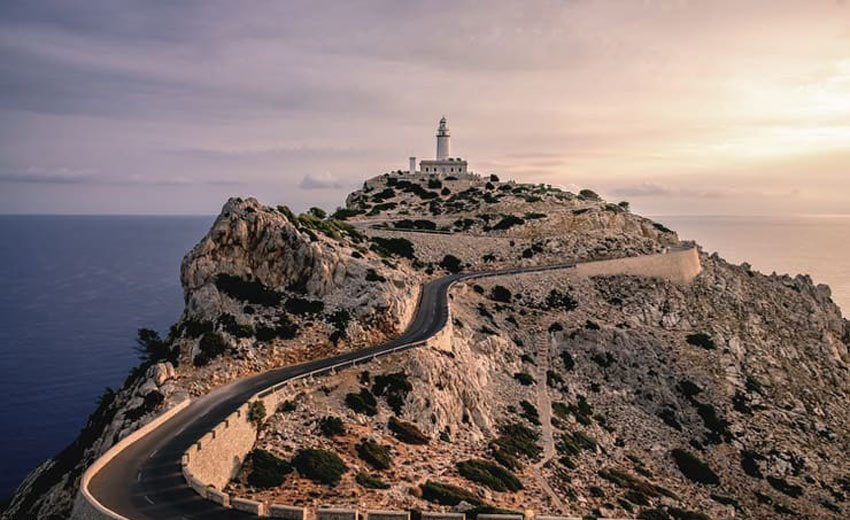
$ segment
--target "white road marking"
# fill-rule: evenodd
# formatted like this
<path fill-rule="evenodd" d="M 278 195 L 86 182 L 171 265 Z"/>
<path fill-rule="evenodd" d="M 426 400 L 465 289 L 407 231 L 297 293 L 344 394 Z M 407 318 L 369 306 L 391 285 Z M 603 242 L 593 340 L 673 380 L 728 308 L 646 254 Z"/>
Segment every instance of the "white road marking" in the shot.
<path fill-rule="evenodd" d="M 151 499 L 146 495 L 144 497 L 146 501 L 152 505 L 154 504 L 154 501 Z"/>
<path fill-rule="evenodd" d="M 141 480 L 142 476 L 142 472 L 140 471 L 139 471 L 136 478 L 137 482 Z"/>
<path fill-rule="evenodd" d="M 157 453 L 158 449 L 154 449 L 149 456 L 149 458 L 151 458 Z"/>

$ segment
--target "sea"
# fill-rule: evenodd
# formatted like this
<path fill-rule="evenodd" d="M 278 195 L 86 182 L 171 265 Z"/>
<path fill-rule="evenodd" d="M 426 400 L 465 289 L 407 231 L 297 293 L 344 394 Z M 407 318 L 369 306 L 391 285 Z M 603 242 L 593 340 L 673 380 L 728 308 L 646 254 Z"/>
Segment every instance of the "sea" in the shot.
<path fill-rule="evenodd" d="M 105 387 L 119 388 L 138 357 L 134 349 L 136 329 L 146 327 L 165 332 L 177 319 L 184 305 L 179 280 L 180 260 L 204 235 L 214 219 L 210 216 L 0 216 L 0 437 L 0 499 L 10 495 L 29 471 L 73 441 Z M 762 272 L 810 273 L 816 281 L 831 285 L 834 299 L 845 309 L 850 309 L 850 217 L 726 217 L 658 216 L 653 218 L 733 263 L 747 262 Z"/>

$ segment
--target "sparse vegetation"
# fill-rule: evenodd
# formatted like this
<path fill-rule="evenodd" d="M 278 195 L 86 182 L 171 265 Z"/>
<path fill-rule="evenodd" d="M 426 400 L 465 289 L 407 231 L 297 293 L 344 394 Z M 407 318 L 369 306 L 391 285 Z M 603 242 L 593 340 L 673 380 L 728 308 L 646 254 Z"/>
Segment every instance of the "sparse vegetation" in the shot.
<path fill-rule="evenodd" d="M 440 267 L 451 273 L 456 273 L 461 271 L 463 263 L 460 259 L 453 255 L 447 254 L 443 258 L 440 263 Z"/>
<path fill-rule="evenodd" d="M 393 432 L 398 439 L 403 442 L 408 444 L 421 445 L 427 444 L 430 440 L 428 436 L 421 432 L 417 426 L 411 423 L 398 420 L 395 416 L 391 416 L 388 423 L 389 430 Z"/>
<path fill-rule="evenodd" d="M 412 385 L 409 381 L 404 371 L 385 374 L 375 376 L 372 388 L 374 395 L 381 397 L 385 397 L 388 405 L 397 415 L 401 413 L 402 408 L 407 396 L 412 389 Z"/>
<path fill-rule="evenodd" d="M 346 432 L 345 425 L 340 417 L 332 416 L 324 416 L 319 421 L 319 428 L 323 435 L 330 438 L 337 436 L 344 435 Z"/>
<path fill-rule="evenodd" d="M 687 343 L 696 346 L 703 348 L 707 350 L 714 350 L 716 346 L 710 335 L 703 333 L 694 333 L 686 336 Z"/>
<path fill-rule="evenodd" d="M 412 242 L 404 238 L 394 237 L 395 238 L 372 237 L 373 247 L 377 247 L 377 252 L 386 256 L 393 255 L 413 260 L 415 259 L 414 246 Z"/>
<path fill-rule="evenodd" d="M 284 296 L 281 293 L 269 288 L 258 281 L 252 280 L 247 280 L 228 274 L 222 273 L 216 276 L 215 283 L 218 290 L 234 299 L 258 305 L 272 307 L 279 305 Z"/>
<path fill-rule="evenodd" d="M 384 470 L 389 469 L 392 465 L 392 459 L 389 446 L 382 445 L 372 440 L 363 440 L 357 447 L 358 456 L 368 464 L 377 470 Z"/>
<path fill-rule="evenodd" d="M 366 415 L 373 416 L 377 414 L 377 401 L 371 392 L 367 388 L 363 388 L 359 393 L 348 393 L 345 398 L 345 402 L 348 407 L 357 413 L 361 413 Z"/>
<path fill-rule="evenodd" d="M 459 462 L 456 466 L 459 473 L 464 477 L 471 481 L 480 483 L 496 491 L 509 491 L 514 492 L 519 490 L 523 487 L 520 481 L 512 472 L 497 464 L 481 459 L 472 459 Z"/>
<path fill-rule="evenodd" d="M 336 485 L 340 480 L 342 476 L 348 469 L 340 457 L 335 453 L 330 451 L 318 449 L 306 449 L 298 452 L 292 460 L 292 464 L 302 476 L 315 482 L 327 485 Z"/>
<path fill-rule="evenodd" d="M 534 425 L 539 425 L 541 424 L 538 411 L 536 407 L 533 404 L 526 400 L 520 401 L 520 406 L 522 410 L 521 416 L 527 420 Z"/>
<path fill-rule="evenodd" d="M 292 471 L 292 467 L 290 463 L 265 450 L 259 449 L 254 449 L 250 455 L 251 464 L 252 468 L 246 479 L 249 485 L 259 488 L 269 488 L 278 486 L 282 484 L 286 476 Z"/>
<path fill-rule="evenodd" d="M 514 374 L 514 377 L 521 385 L 526 386 L 534 385 L 536 382 L 534 378 L 530 374 L 523 372 L 518 372 Z"/>
<path fill-rule="evenodd" d="M 205 333 L 201 338 L 199 342 L 199 352 L 194 356 L 193 364 L 198 367 L 207 365 L 212 360 L 224 354 L 227 347 L 225 340 L 218 333 Z"/>
<path fill-rule="evenodd" d="M 542 450 L 538 444 L 539 434 L 533 430 L 519 423 L 511 423 L 501 427 L 500 431 L 500 435 L 493 444 L 509 455 L 516 457 L 522 455 L 532 458 L 537 458 Z"/>
<path fill-rule="evenodd" d="M 429 480 L 421 486 L 422 498 L 430 502 L 448 506 L 456 506 L 462 502 L 466 502 L 472 505 L 483 505 L 482 501 L 476 494 L 472 492 L 454 485 L 442 482 Z"/>
<path fill-rule="evenodd" d="M 368 489 L 389 489 L 390 485 L 384 482 L 379 476 L 363 472 L 359 472 L 355 477 L 355 481 L 362 486 Z"/>
<path fill-rule="evenodd" d="M 259 429 L 262 425 L 267 413 L 263 400 L 256 400 L 250 403 L 246 417 L 248 421 L 254 425 L 256 429 Z"/>

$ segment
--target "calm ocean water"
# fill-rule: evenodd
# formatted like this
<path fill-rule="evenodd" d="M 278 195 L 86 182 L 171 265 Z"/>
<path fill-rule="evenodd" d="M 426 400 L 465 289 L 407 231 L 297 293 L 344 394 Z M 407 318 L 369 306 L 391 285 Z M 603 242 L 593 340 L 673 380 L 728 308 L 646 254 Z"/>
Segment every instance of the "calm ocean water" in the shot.
<path fill-rule="evenodd" d="M 10 494 L 28 471 L 63 448 L 75 437 L 105 386 L 119 387 L 137 358 L 133 349 L 136 328 L 149 327 L 163 331 L 176 320 L 183 307 L 178 268 L 183 255 L 204 235 L 214 217 L 34 217 L 0 216 L 0 395 L 3 399 L 0 409 L 0 498 Z M 810 272 L 816 281 L 831 284 L 835 300 L 845 309 L 850 309 L 850 218 L 808 218 L 666 217 L 656 218 L 679 232 L 681 238 L 694 239 L 732 262 L 747 261 L 762 272 Z"/>
<path fill-rule="evenodd" d="M 810 274 L 816 283 L 825 283 L 831 287 L 833 300 L 841 307 L 844 317 L 850 316 L 850 216 L 746 217 L 704 216 L 659 216 L 652 218 L 678 232 L 680 239 L 694 239 L 709 252 L 717 252 L 726 260 L 737 264 L 748 262 L 754 269 L 767 274 L 774 272 L 794 275 L 800 273 Z"/>
<path fill-rule="evenodd" d="M 178 273 L 182 256 L 206 233 L 214 217 L 138 217 L 0 216 L 0 429 L 0 498 L 10 495 L 29 470 L 67 445 L 82 427 L 105 386 L 120 387 L 137 358 L 133 349 L 136 328 L 149 327 L 163 331 L 178 318 L 183 305 Z"/>

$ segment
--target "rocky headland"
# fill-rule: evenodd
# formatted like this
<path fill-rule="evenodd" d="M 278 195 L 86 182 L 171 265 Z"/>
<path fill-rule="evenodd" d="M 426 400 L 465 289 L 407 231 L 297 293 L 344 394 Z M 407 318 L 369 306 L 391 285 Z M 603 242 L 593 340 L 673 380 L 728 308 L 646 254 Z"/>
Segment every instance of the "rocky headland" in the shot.
<path fill-rule="evenodd" d="M 850 325 L 830 298 L 829 289 L 805 276 L 768 276 L 701 251 L 702 273 L 690 284 L 623 275 L 584 277 L 562 271 L 491 278 L 459 284 L 451 293 L 452 319 L 450 348 L 418 348 L 315 379 L 269 415 L 258 432 L 255 449 L 227 488 L 253 498 L 310 507 L 327 504 L 385 509 L 487 511 L 531 509 L 548 513 L 652 519 L 795 518 L 845 518 L 850 510 L 850 472 L 846 454 L 850 441 L 850 352 Z M 549 186 L 503 182 L 495 177 L 433 178 L 392 173 L 369 179 L 331 216 L 318 208 L 301 215 L 246 199 L 229 199 L 205 238 L 186 255 L 181 270 L 186 310 L 164 338 L 149 330 L 139 337 L 146 359 L 117 391 L 107 390 L 76 441 L 25 479 L 2 518 L 67 518 L 84 469 L 113 444 L 187 396 L 199 396 L 243 376 L 380 343 L 402 331 L 413 314 L 422 282 L 453 272 L 660 253 L 680 243 L 674 232 L 588 190 L 575 195 Z"/>

